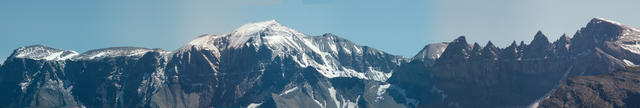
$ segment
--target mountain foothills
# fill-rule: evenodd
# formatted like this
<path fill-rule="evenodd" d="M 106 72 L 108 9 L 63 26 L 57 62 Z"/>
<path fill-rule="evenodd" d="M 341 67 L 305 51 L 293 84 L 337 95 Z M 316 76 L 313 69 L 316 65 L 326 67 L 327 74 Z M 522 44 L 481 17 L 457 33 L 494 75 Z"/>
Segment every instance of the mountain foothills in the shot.
<path fill-rule="evenodd" d="M 463 36 L 449 42 L 428 44 L 415 57 L 407 58 L 391 54 L 366 46 L 362 46 L 332 34 L 309 36 L 280 24 L 274 20 L 246 24 L 226 34 L 218 35 L 202 35 L 174 51 L 133 47 L 116 47 L 92 50 L 81 53 L 38 45 L 21 47 L 15 50 L 0 67 L 0 107 L 167 107 L 172 108 L 195 107 L 214 107 L 271 108 L 276 107 L 339 108 L 370 107 L 376 108 L 473 107 L 639 107 L 634 102 L 638 100 L 640 78 L 637 74 L 638 69 L 630 67 L 640 62 L 640 30 L 612 21 L 600 18 L 595 18 L 571 37 L 565 35 L 551 43 L 542 32 L 535 33 L 532 43 L 516 42 L 505 48 L 498 48 L 491 41 L 483 46 L 477 43 L 470 45 Z"/>
<path fill-rule="evenodd" d="M 564 85 L 560 86 L 549 95 L 540 105 L 542 107 L 561 107 L 582 108 L 587 107 L 610 108 L 615 108 L 613 107 L 622 108 L 626 107 L 629 108 L 636 108 L 640 107 L 640 93 L 637 91 L 640 91 L 640 67 L 629 67 L 626 69 L 600 75 L 588 76 L 581 76 L 570 78 Z"/>

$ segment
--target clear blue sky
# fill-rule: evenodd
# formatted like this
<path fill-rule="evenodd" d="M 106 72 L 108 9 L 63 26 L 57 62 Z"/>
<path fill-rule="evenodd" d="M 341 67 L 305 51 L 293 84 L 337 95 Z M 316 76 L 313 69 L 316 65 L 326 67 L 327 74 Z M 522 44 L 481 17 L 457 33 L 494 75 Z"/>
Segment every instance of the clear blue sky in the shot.
<path fill-rule="evenodd" d="M 631 26 L 640 26 L 639 0 L 442 0 L 438 1 L 432 0 L 417 1 L 409 0 L 191 0 L 187 1 L 165 0 L 1 0 L 0 5 L 0 58 L 6 58 L 17 47 L 38 44 L 42 44 L 58 48 L 82 52 L 92 49 L 119 46 L 133 46 L 174 50 L 201 34 L 222 34 L 227 33 L 245 23 L 275 19 L 281 23 L 306 34 L 319 35 L 326 33 L 333 33 L 362 45 L 371 46 L 393 54 L 411 57 L 419 51 L 426 44 L 435 42 L 450 41 L 461 35 L 466 35 L 469 41 L 483 44 L 490 40 L 501 46 L 505 46 L 513 40 L 531 40 L 536 30 L 541 30 L 555 40 L 563 33 L 571 35 L 578 29 L 586 24 L 592 17 L 601 17 L 618 21 Z"/>

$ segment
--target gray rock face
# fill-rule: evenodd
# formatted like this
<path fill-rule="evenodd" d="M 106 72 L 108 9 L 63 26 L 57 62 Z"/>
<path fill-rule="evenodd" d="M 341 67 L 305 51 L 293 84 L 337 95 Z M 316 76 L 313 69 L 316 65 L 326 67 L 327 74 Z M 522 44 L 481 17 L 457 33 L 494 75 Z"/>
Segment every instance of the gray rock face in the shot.
<path fill-rule="evenodd" d="M 107 107 L 126 106 L 133 107 L 138 106 L 140 102 L 134 102 L 142 99 L 149 92 L 140 90 L 153 90 L 153 85 L 149 85 L 139 86 L 143 83 L 148 83 L 152 80 L 149 79 L 166 60 L 162 60 L 160 53 L 166 52 L 161 50 L 150 50 L 142 55 L 125 56 L 121 55 L 115 55 L 112 57 L 100 56 L 105 58 L 88 60 L 56 59 L 44 59 L 22 58 L 16 55 L 32 53 L 17 49 L 5 63 L 7 64 L 1 68 L 2 84 L 7 87 L 0 89 L 8 97 L 1 101 L 3 107 L 63 107 L 76 106 L 99 107 Z M 53 52 L 61 50 L 44 46 L 32 46 L 23 48 L 29 49 L 40 48 Z M 95 52 L 101 50 L 124 49 L 118 51 L 125 51 L 144 48 L 128 48 L 120 47 L 95 50 L 90 52 Z M 89 55 L 89 53 L 79 55 Z"/>
<path fill-rule="evenodd" d="M 610 108 L 614 107 L 623 108 L 635 108 L 640 107 L 639 100 L 640 102 L 640 68 L 635 67 L 631 67 L 626 69 L 599 75 L 573 77 L 566 81 L 566 83 L 558 87 L 547 97 L 539 103 L 539 107 L 548 108 Z"/>
<path fill-rule="evenodd" d="M 535 35 L 533 40 L 531 42 L 524 50 L 523 54 L 524 54 L 522 58 L 525 59 L 536 59 L 545 58 L 549 57 L 552 53 L 551 52 L 551 44 L 545 35 L 540 31 L 538 31 Z"/>
<path fill-rule="evenodd" d="M 355 107 L 402 107 L 406 105 L 396 102 L 386 90 L 392 87 L 385 81 L 392 75 L 392 70 L 406 62 L 405 58 L 387 53 L 365 46 L 360 46 L 332 34 L 326 34 L 322 36 L 307 36 L 273 21 L 267 21 L 247 24 L 228 34 L 220 35 L 202 35 L 174 52 L 155 49 L 128 47 L 117 47 L 93 50 L 78 54 L 72 51 L 67 51 L 39 45 L 18 48 L 0 69 L 0 82 L 3 86 L 0 91 L 5 98 L 0 99 L 0 107 L 160 107 L 180 108 L 187 107 L 324 107 L 332 108 Z"/>
<path fill-rule="evenodd" d="M 542 32 L 536 33 L 532 42 L 528 44 L 514 42 L 506 48 L 496 47 L 491 41 L 483 46 L 475 42 L 471 47 L 463 35 L 449 43 L 430 44 L 411 59 L 386 53 L 367 46 L 361 46 L 332 34 L 325 34 L 321 36 L 307 36 L 274 21 L 268 21 L 247 24 L 227 34 L 217 35 L 203 35 L 198 37 L 175 51 L 130 47 L 116 47 L 92 50 L 82 53 L 37 45 L 18 48 L 0 67 L 0 97 L 0 107 L 169 107 L 173 108 L 196 107 L 301 107 L 309 108 L 380 107 L 400 108 L 405 107 L 526 107 L 547 96 L 553 97 L 570 89 L 559 90 L 549 93 L 569 77 L 601 74 L 640 63 L 640 30 L 612 21 L 600 18 L 594 18 L 571 38 L 564 36 L 554 42 L 550 42 Z M 635 100 L 632 86 L 603 87 L 602 90 L 626 90 L 623 97 L 607 97 L 598 102 L 613 106 L 628 106 L 628 99 Z M 571 79 L 568 88 L 602 82 L 607 83 L 613 80 L 595 80 L 588 83 L 576 83 L 582 81 Z M 573 100 L 560 100 L 549 98 L 542 102 L 550 106 L 560 103 L 580 104 Z M 587 94 L 593 92 L 569 92 L 583 96 L 594 96 Z M 619 96 L 619 92 L 604 91 L 613 95 Z M 615 74 L 601 77 L 616 77 L 621 75 Z M 628 80 L 612 82 L 627 84 Z M 579 96 L 577 99 L 590 99 Z M 588 86 L 594 90 L 599 87 Z M 633 81 L 632 77 L 623 77 Z"/>
<path fill-rule="evenodd" d="M 490 42 L 483 47 L 476 43 L 471 48 L 463 36 L 450 42 L 446 49 L 433 65 L 417 66 L 425 62 L 415 60 L 398 68 L 390 80 L 391 83 L 406 89 L 418 89 L 416 90 L 407 90 L 410 98 L 418 99 L 419 103 L 416 107 L 525 107 L 530 105 L 541 98 L 568 77 L 574 76 L 602 74 L 631 65 L 637 62 L 638 53 L 632 53 L 638 50 L 636 41 L 640 39 L 637 29 L 601 18 L 593 18 L 588 25 L 580 30 L 571 38 L 564 36 L 552 43 L 540 31 L 534 35 L 532 43 L 516 45 L 515 41 L 509 46 L 505 48 L 497 48 Z"/>
<path fill-rule="evenodd" d="M 571 44 L 571 39 L 565 34 L 563 34 L 558 40 L 553 43 L 553 48 L 551 49 L 555 49 L 553 51 L 554 56 L 564 57 L 568 57 L 570 56 L 570 52 L 569 48 Z"/>

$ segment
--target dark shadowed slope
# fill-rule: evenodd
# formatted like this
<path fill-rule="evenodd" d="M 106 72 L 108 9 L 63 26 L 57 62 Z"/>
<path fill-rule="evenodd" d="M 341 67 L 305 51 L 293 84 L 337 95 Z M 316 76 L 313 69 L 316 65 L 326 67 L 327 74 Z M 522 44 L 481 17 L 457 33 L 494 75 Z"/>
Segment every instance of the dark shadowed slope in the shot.
<path fill-rule="evenodd" d="M 628 68 L 600 75 L 584 76 L 578 76 L 570 78 L 566 83 L 560 86 L 540 103 L 539 107 L 546 108 L 636 108 L 640 107 L 640 67 L 628 67 Z"/>

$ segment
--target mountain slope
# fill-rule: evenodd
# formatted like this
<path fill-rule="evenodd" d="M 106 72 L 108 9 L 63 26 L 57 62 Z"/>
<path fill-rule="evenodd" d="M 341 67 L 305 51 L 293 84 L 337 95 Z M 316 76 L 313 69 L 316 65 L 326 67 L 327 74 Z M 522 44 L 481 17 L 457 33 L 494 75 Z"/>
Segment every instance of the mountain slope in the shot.
<path fill-rule="evenodd" d="M 490 41 L 484 45 L 476 43 L 470 45 L 464 36 L 459 37 L 451 42 L 429 44 L 411 59 L 394 55 L 366 46 L 361 46 L 333 34 L 324 34 L 320 36 L 309 36 L 281 24 L 273 20 L 246 24 L 226 34 L 214 35 L 207 34 L 199 36 L 175 51 L 132 47 L 115 47 L 92 50 L 81 53 L 53 48 L 42 45 L 35 45 L 18 48 L 0 67 L 0 95 L 7 98 L 0 98 L 0 107 L 169 107 L 173 108 L 196 107 L 267 107 L 343 108 L 364 107 L 389 107 L 394 108 L 411 107 L 525 107 L 538 104 L 542 101 L 543 105 L 551 105 L 566 102 L 573 104 L 574 98 L 567 100 L 557 101 L 558 92 L 569 91 L 574 85 L 565 86 L 563 83 L 568 77 L 607 74 L 612 71 L 635 65 L 640 62 L 639 30 L 616 22 L 600 18 L 594 18 L 570 38 L 565 35 L 551 43 L 542 31 L 537 32 L 530 44 L 512 42 L 507 48 L 499 48 Z M 625 106 L 616 100 L 622 98 L 607 98 L 610 105 Z M 589 83 L 607 83 L 611 80 L 595 80 Z M 615 87 L 606 87 L 605 90 L 619 90 Z M 574 99 L 587 99 L 580 97 Z"/>
<path fill-rule="evenodd" d="M 421 102 L 417 107 L 526 107 L 538 100 L 567 78 L 572 76 L 593 75 L 602 74 L 629 66 L 640 61 L 634 58 L 639 56 L 634 48 L 640 32 L 634 28 L 612 21 L 600 18 L 593 18 L 585 27 L 581 29 L 571 38 L 564 36 L 554 42 L 550 42 L 541 31 L 536 33 L 532 42 L 528 44 L 521 42 L 519 46 L 514 42 L 506 48 L 497 48 L 490 42 L 483 46 L 477 44 L 469 45 L 463 35 L 449 43 L 447 47 L 431 66 L 428 62 L 413 59 L 411 63 L 401 66 L 390 79 L 390 83 L 407 89 L 410 98 L 414 98 Z M 425 65 L 421 68 L 419 64 Z"/>
<path fill-rule="evenodd" d="M 612 72 L 607 74 L 588 76 L 581 76 L 573 77 L 566 81 L 566 83 L 560 86 L 541 102 L 539 107 L 552 108 L 558 108 L 563 107 L 570 108 L 599 107 L 599 108 L 606 107 L 622 107 L 631 108 L 640 107 L 638 103 L 640 94 L 640 71 L 637 67 L 629 67 L 629 68 Z"/>
<path fill-rule="evenodd" d="M 322 36 L 307 36 L 273 21 L 266 21 L 244 25 L 229 34 L 219 35 L 206 35 L 198 37 L 177 51 L 176 55 L 167 66 L 175 69 L 167 71 L 176 77 L 185 93 L 194 93 L 206 96 L 199 99 L 201 106 L 221 106 L 248 105 L 254 103 L 266 103 L 273 100 L 276 106 L 289 106 L 312 105 L 307 107 L 338 107 L 355 105 L 362 100 L 369 102 L 362 98 L 376 98 L 365 96 L 366 88 L 382 85 L 391 74 L 391 70 L 404 62 L 402 57 L 388 54 L 365 46 L 360 46 L 331 34 L 326 34 Z M 364 83 L 362 87 L 354 88 L 350 87 L 346 88 L 339 88 L 334 86 L 336 79 L 343 79 L 347 80 L 354 79 L 351 83 Z M 313 104 L 286 103 L 290 98 L 308 100 Z M 291 92 L 296 92 L 302 89 L 295 96 L 281 97 Z M 234 94 L 226 93 L 233 90 Z M 183 85 L 192 85 L 187 87 Z M 191 70 L 195 68 L 201 69 Z"/>
<path fill-rule="evenodd" d="M 389 54 L 366 46 L 361 46 L 332 34 L 327 34 L 320 36 L 307 36 L 272 20 L 247 24 L 227 34 L 219 35 L 202 35 L 173 52 L 155 49 L 128 47 L 117 47 L 92 50 L 79 54 L 72 51 L 61 50 L 40 45 L 23 47 L 16 50 L 0 70 L 0 83 L 8 86 L 0 90 L 7 97 L 0 101 L 0 107 L 64 107 L 68 106 L 105 107 L 254 107 L 365 107 L 385 106 L 390 107 L 401 107 L 405 105 L 396 103 L 385 91 L 389 84 L 385 82 L 391 75 L 393 70 L 406 61 L 403 57 Z"/>

